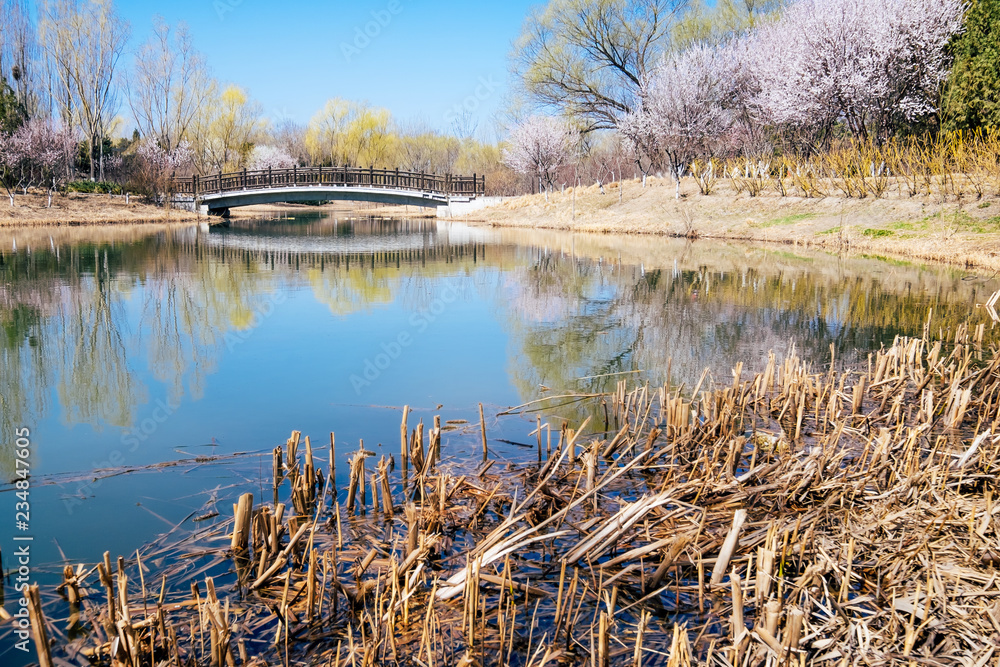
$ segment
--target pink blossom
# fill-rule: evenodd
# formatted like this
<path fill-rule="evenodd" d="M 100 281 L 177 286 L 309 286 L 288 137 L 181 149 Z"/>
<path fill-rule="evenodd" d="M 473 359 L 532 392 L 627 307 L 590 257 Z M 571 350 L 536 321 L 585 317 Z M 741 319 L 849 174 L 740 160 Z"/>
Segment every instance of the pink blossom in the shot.
<path fill-rule="evenodd" d="M 517 125 L 512 131 L 509 137 L 509 145 L 503 152 L 503 162 L 517 173 L 537 175 L 547 186 L 551 187 L 555 171 L 568 162 L 573 154 L 579 139 L 579 134 L 562 119 L 545 116 L 532 116 Z"/>
<path fill-rule="evenodd" d="M 666 58 L 652 73 L 642 87 L 639 108 L 620 119 L 618 128 L 629 144 L 644 175 L 651 166 L 665 162 L 677 180 L 695 157 L 715 155 L 719 150 L 735 120 L 731 107 L 734 92 L 730 50 L 699 45 Z"/>

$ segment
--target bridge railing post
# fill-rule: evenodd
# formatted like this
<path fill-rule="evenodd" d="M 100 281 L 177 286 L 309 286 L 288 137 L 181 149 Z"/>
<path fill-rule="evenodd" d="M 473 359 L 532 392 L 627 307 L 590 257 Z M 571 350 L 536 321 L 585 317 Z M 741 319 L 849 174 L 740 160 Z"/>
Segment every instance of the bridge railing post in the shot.
<path fill-rule="evenodd" d="M 293 181 L 292 186 L 297 185 L 297 165 L 293 165 Z"/>
<path fill-rule="evenodd" d="M 198 175 L 194 174 L 192 178 L 192 186 L 193 196 L 197 199 L 198 191 Z"/>
<path fill-rule="evenodd" d="M 222 173 L 220 168 L 217 175 L 218 188 L 218 192 L 221 194 L 223 191 Z"/>

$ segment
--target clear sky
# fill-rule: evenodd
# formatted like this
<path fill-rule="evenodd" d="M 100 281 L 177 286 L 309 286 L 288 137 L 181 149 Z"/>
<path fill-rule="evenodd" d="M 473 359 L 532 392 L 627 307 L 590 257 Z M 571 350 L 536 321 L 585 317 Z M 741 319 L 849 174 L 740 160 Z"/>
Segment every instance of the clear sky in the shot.
<path fill-rule="evenodd" d="M 420 120 L 437 129 L 448 130 L 457 110 L 466 105 L 478 120 L 479 134 L 492 138 L 494 114 L 508 87 L 507 54 L 530 8 L 539 2 L 530 0 L 467 2 L 460 0 L 376 0 L 344 1 L 182 0 L 156 4 L 143 0 L 116 0 L 120 13 L 131 23 L 134 45 L 145 41 L 151 32 L 153 15 L 160 14 L 172 25 L 181 20 L 189 24 L 196 46 L 206 57 L 219 81 L 241 84 L 263 105 L 266 115 L 276 121 L 287 117 L 304 124 L 330 97 L 367 101 L 390 110 L 398 120 Z"/>

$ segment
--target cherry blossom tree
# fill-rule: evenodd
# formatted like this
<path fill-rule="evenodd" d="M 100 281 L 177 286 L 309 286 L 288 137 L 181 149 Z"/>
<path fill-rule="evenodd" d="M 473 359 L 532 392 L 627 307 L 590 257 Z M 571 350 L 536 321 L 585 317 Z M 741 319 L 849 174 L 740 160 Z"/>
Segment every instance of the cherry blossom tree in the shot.
<path fill-rule="evenodd" d="M 256 145 L 250 155 L 247 165 L 247 170 L 287 169 L 291 169 L 297 165 L 297 161 L 284 150 L 277 147 L 266 145 Z"/>
<path fill-rule="evenodd" d="M 548 197 L 556 170 L 570 161 L 574 154 L 579 140 L 579 133 L 564 120 L 546 116 L 531 116 L 516 126 L 509 135 L 509 147 L 503 151 L 503 160 L 506 165 L 518 173 L 535 175 L 544 186 Z"/>
<path fill-rule="evenodd" d="M 181 141 L 171 150 L 165 150 L 154 138 L 147 138 L 141 143 L 136 152 L 141 170 L 141 177 L 156 195 L 167 193 L 172 176 L 176 171 L 187 169 L 193 164 L 194 154 L 188 141 Z"/>
<path fill-rule="evenodd" d="M 730 51 L 706 45 L 697 45 L 685 51 L 667 58 L 659 65 L 642 87 L 641 103 L 638 109 L 619 120 L 618 129 L 631 145 L 639 166 L 645 175 L 654 164 L 663 164 L 675 178 L 678 198 L 680 179 L 695 157 L 715 155 L 723 145 L 733 124 L 734 114 L 730 107 L 733 95 Z"/>
<path fill-rule="evenodd" d="M 43 184 L 49 185 L 49 206 L 52 192 L 66 177 L 72 165 L 75 142 L 73 132 L 67 128 L 55 125 L 45 119 L 35 118 L 25 122 L 13 132 L 8 134 L 0 133 L 0 168 L 3 172 L 3 180 L 11 205 L 14 206 L 14 190 L 19 187 L 24 195 L 30 187 Z"/>
<path fill-rule="evenodd" d="M 780 20 L 760 28 L 746 38 L 740 79 L 742 99 L 758 121 L 773 126 L 810 127 L 820 134 L 842 120 L 855 136 L 883 139 L 890 135 L 897 123 L 916 121 L 935 112 L 939 89 L 951 69 L 946 45 L 961 29 L 965 5 L 962 0 L 800 0 L 789 6 Z"/>

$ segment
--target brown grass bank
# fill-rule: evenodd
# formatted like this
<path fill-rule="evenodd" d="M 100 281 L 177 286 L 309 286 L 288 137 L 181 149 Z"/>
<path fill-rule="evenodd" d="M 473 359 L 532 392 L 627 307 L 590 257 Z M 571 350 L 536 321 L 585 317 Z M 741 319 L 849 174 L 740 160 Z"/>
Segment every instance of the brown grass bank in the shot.
<path fill-rule="evenodd" d="M 113 223 L 177 222 L 199 220 L 198 214 L 178 209 L 168 209 L 146 203 L 139 197 L 131 196 L 127 203 L 124 195 L 72 193 L 55 195 L 49 208 L 47 194 L 40 190 L 29 190 L 27 194 L 16 194 L 13 208 L 6 197 L 0 198 L 0 227 L 18 227 L 52 225 L 93 225 Z"/>
<path fill-rule="evenodd" d="M 909 197 L 901 193 L 890 193 L 881 198 L 854 198 L 831 196 L 809 198 L 770 192 L 752 197 L 731 187 L 726 180 L 720 180 L 711 194 L 703 196 L 692 179 L 684 179 L 680 199 L 675 199 L 675 186 L 671 180 L 652 178 L 644 189 L 638 179 L 606 185 L 603 194 L 597 185 L 555 192 L 547 200 L 543 194 L 515 198 L 465 218 L 471 224 L 621 234 L 644 234 L 723 239 L 808 246 L 832 250 L 883 255 L 1000 270 L 1000 198 L 992 197 L 957 199 L 953 196 L 929 195 Z"/>

